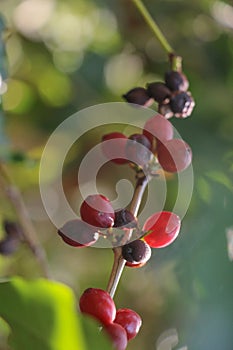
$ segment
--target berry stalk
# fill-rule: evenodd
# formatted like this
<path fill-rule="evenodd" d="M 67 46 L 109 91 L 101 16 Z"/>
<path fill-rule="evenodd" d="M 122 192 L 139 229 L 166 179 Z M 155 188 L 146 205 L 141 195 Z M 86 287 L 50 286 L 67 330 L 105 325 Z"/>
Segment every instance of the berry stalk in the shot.
<path fill-rule="evenodd" d="M 132 0 L 132 1 L 135 5 L 141 14 L 144 18 L 146 22 L 153 32 L 157 38 L 161 45 L 168 55 L 172 55 L 175 53 L 174 52 L 173 48 L 172 48 L 157 24 L 152 17 L 144 5 L 141 0 Z"/>
<path fill-rule="evenodd" d="M 106 291 L 109 293 L 112 298 L 113 298 L 115 293 L 122 274 L 126 263 L 126 261 L 122 256 L 122 247 L 117 247 L 113 249 L 114 255 L 114 259 L 112 268 L 109 280 Z M 145 190 L 148 183 L 150 179 L 148 176 L 142 175 L 144 176 L 140 176 L 138 175 L 142 173 L 138 173 L 137 176 L 137 180 L 133 197 L 130 206 L 130 210 L 135 217 L 137 216 L 143 196 Z M 125 238 L 126 242 L 122 242 L 122 245 L 126 244 L 128 240 L 129 240 L 132 233 L 132 230 L 130 230 L 129 233 Z"/>

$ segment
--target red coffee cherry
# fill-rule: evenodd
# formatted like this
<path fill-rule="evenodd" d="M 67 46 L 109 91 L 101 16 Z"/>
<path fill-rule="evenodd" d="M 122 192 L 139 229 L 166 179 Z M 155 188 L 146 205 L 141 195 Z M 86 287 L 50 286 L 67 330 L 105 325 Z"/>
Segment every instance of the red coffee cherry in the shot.
<path fill-rule="evenodd" d="M 58 233 L 64 242 L 69 245 L 75 247 L 82 247 L 89 246 L 95 243 L 98 239 L 99 235 L 95 228 L 92 226 L 78 219 L 74 220 L 71 220 L 65 223 L 58 231 Z"/>
<path fill-rule="evenodd" d="M 118 309 L 116 313 L 116 317 L 114 321 L 114 323 L 120 324 L 126 331 L 128 340 L 133 339 L 138 333 L 142 324 L 142 321 L 140 316 L 134 311 L 130 309 L 126 308 L 121 308 L 123 309 Z"/>
<path fill-rule="evenodd" d="M 105 156 L 111 161 L 117 164 L 124 164 L 128 163 L 128 160 L 126 159 L 125 150 L 127 139 L 127 138 L 123 133 L 117 132 L 114 132 L 107 134 L 102 137 L 102 145 L 101 143 L 102 150 Z M 104 142 L 105 141 L 111 141 L 109 140 L 114 140 L 115 142 L 114 143 Z"/>
<path fill-rule="evenodd" d="M 181 72 L 175 71 L 171 70 L 173 71 L 170 71 L 166 72 L 165 77 L 165 82 L 167 87 L 172 91 L 187 91 L 189 84 L 187 77 L 182 73 Z"/>
<path fill-rule="evenodd" d="M 151 155 L 150 148 L 151 150 L 151 143 L 150 141 L 145 135 L 141 134 L 134 134 L 129 137 L 127 144 L 126 142 L 126 148 L 125 152 L 128 159 L 132 162 L 139 166 L 143 167 L 145 165 L 150 161 Z"/>
<path fill-rule="evenodd" d="M 127 244 L 122 247 L 122 257 L 128 262 L 125 264 L 130 263 L 126 266 L 137 267 L 135 266 L 140 267 L 144 265 L 150 259 L 151 255 L 151 249 L 149 245 L 144 241 L 139 239 L 136 240 L 131 242 Z"/>
<path fill-rule="evenodd" d="M 180 139 L 172 139 L 158 145 L 158 155 L 157 153 L 159 163 L 165 171 L 173 173 L 180 172 L 184 170 L 191 164 L 192 160 L 192 152 L 190 146 L 184 141 Z"/>
<path fill-rule="evenodd" d="M 143 133 L 150 141 L 152 145 L 154 145 L 154 141 L 164 142 L 173 138 L 173 127 L 171 123 L 161 115 L 159 114 L 158 114 L 147 120 L 144 126 Z M 155 147 L 152 146 L 153 151 Z"/>
<path fill-rule="evenodd" d="M 180 231 L 181 223 L 180 217 L 171 212 L 166 211 L 162 211 L 154 214 L 149 217 L 146 221 L 143 227 L 143 231 L 151 232 L 145 236 L 144 239 L 148 244 L 152 248 L 160 248 L 165 247 L 171 244 L 177 237 Z"/>
<path fill-rule="evenodd" d="M 114 348 L 117 350 L 125 350 L 127 346 L 128 341 L 127 340 L 127 335 L 126 330 L 119 324 L 115 323 L 111 323 L 107 325 L 106 324 L 103 329 L 110 338 L 112 340 Z"/>
<path fill-rule="evenodd" d="M 84 201 L 81 205 L 80 209 L 80 213 L 82 220 L 83 220 L 89 224 L 98 227 L 103 228 L 107 228 L 112 227 L 114 223 L 115 215 L 114 210 L 108 198 L 102 195 L 96 194 L 94 195 L 89 195 Z"/>
<path fill-rule="evenodd" d="M 80 311 L 85 314 L 87 314 L 93 317 L 105 325 L 112 323 L 115 318 L 116 314 L 116 308 L 113 300 L 109 294 L 105 291 L 101 289 L 93 288 L 89 288 L 84 291 L 81 297 L 79 303 Z"/>
<path fill-rule="evenodd" d="M 146 89 L 142 87 L 135 87 L 122 96 L 127 102 L 144 106 L 150 106 L 153 102 L 153 101 L 148 94 Z"/>
<path fill-rule="evenodd" d="M 171 92 L 167 86 L 164 83 L 160 82 L 154 82 L 147 85 L 147 92 L 150 97 L 155 98 L 153 99 L 159 103 L 168 103 L 170 99 L 171 93 Z"/>

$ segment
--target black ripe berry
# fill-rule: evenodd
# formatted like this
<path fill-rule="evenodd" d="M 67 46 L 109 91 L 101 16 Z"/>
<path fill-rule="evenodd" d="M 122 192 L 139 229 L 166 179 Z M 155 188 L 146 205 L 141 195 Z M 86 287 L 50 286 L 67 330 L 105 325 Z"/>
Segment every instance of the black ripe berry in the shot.
<path fill-rule="evenodd" d="M 168 103 L 170 98 L 171 92 L 167 86 L 164 83 L 160 82 L 154 82 L 147 85 L 147 92 L 149 96 L 159 103 Z"/>
<path fill-rule="evenodd" d="M 114 227 L 125 229 L 137 228 L 138 222 L 137 224 L 137 220 L 135 217 L 129 210 L 125 209 L 120 209 L 115 211 L 115 214 Z"/>
<path fill-rule="evenodd" d="M 170 100 L 170 107 L 175 116 L 176 117 L 180 118 L 184 118 L 190 116 L 195 105 L 195 104 L 190 92 L 184 92 L 180 91 L 182 92 L 177 92 L 173 94 Z"/>
<path fill-rule="evenodd" d="M 149 246 L 145 241 L 138 239 L 134 241 L 127 244 L 122 247 L 122 255 L 125 260 L 130 263 L 138 265 L 139 264 L 144 264 L 150 259 L 151 255 L 151 250 Z"/>
<path fill-rule="evenodd" d="M 137 87 L 132 89 L 122 96 L 127 102 L 136 104 L 144 106 L 150 106 L 153 102 L 153 100 L 148 95 L 147 90 L 142 87 Z"/>
<path fill-rule="evenodd" d="M 187 91 L 188 87 L 189 87 L 189 83 L 186 76 L 183 73 L 176 71 L 171 70 L 173 71 L 170 71 L 166 72 L 165 77 L 165 83 L 168 88 L 172 91 Z"/>

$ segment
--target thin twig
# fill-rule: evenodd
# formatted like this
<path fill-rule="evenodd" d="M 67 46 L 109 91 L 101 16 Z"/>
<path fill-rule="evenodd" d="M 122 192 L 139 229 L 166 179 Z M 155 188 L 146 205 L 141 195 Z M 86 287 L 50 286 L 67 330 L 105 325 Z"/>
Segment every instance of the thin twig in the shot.
<path fill-rule="evenodd" d="M 144 18 L 146 22 L 153 32 L 164 49 L 167 53 L 169 55 L 173 54 L 175 52 L 174 51 L 161 31 L 159 27 L 150 14 L 144 5 L 141 0 L 132 0 L 132 1 L 135 5 L 141 14 Z"/>
<path fill-rule="evenodd" d="M 109 293 L 112 298 L 113 298 L 119 282 L 125 266 L 126 262 L 122 256 L 122 248 L 121 246 L 119 247 L 113 248 L 114 256 L 114 260 L 109 280 L 106 291 Z M 145 190 L 150 178 L 144 175 L 142 176 L 144 177 L 138 177 L 130 207 L 130 211 L 134 214 L 135 218 L 138 214 L 138 213 L 143 196 Z M 133 230 L 129 230 L 129 234 L 127 236 L 127 241 L 129 240 Z"/>
<path fill-rule="evenodd" d="M 43 276 L 47 278 L 49 277 L 48 266 L 45 252 L 39 241 L 34 227 L 29 216 L 28 212 L 20 192 L 16 186 L 13 183 L 9 175 L 5 166 L 0 162 L 0 185 L 2 188 L 5 195 L 13 207 L 16 213 L 20 224 L 22 228 L 23 234 L 25 241 L 29 247 L 38 263 L 41 269 Z"/>

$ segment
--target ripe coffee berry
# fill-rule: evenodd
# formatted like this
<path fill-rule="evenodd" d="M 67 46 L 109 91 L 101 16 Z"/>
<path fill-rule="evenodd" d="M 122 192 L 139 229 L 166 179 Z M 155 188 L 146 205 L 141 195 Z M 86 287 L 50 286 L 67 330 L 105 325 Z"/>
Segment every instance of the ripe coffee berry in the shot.
<path fill-rule="evenodd" d="M 137 228 L 138 224 L 137 220 L 133 214 L 128 210 L 124 208 L 125 209 L 120 209 L 115 211 L 115 214 L 114 227 L 125 229 Z"/>
<path fill-rule="evenodd" d="M 107 158 L 111 161 L 117 164 L 124 164 L 128 163 L 128 160 L 126 159 L 125 150 L 126 145 L 127 141 L 128 138 L 122 133 L 118 132 L 114 132 L 107 134 L 102 137 L 102 141 L 101 148 L 102 146 L 102 151 Z M 103 142 L 105 141 L 113 141 L 111 142 Z"/>
<path fill-rule="evenodd" d="M 166 142 L 162 143 L 159 144 L 158 149 L 158 160 L 163 169 L 168 172 L 174 173 L 179 172 L 184 170 L 191 164 L 192 160 L 192 152 L 190 147 L 187 143 L 180 139 L 173 139 Z"/>
<path fill-rule="evenodd" d="M 116 317 L 114 321 L 114 323 L 120 324 L 126 331 L 128 340 L 133 339 L 138 333 L 142 324 L 142 321 L 140 316 L 134 311 L 130 309 L 126 308 L 121 308 L 123 309 L 118 309 L 116 313 Z"/>
<path fill-rule="evenodd" d="M 153 99 L 151 99 L 147 92 L 147 90 L 142 87 L 136 87 L 127 92 L 126 94 L 122 96 L 127 102 L 144 106 L 149 106 L 153 103 Z"/>
<path fill-rule="evenodd" d="M 195 103 L 192 97 L 190 92 L 183 92 L 178 91 L 171 96 L 170 103 L 170 107 L 175 116 L 176 117 L 181 118 L 185 118 L 191 115 L 192 112 L 195 105 Z"/>
<path fill-rule="evenodd" d="M 147 85 L 147 92 L 150 97 L 155 98 L 153 99 L 159 103 L 168 103 L 170 98 L 171 92 L 167 86 L 164 83 L 160 82 L 154 82 Z"/>
<path fill-rule="evenodd" d="M 171 212 L 166 211 L 162 211 L 154 214 L 149 217 L 146 221 L 143 227 L 143 231 L 151 232 L 145 236 L 144 239 L 148 244 L 152 248 L 160 248 L 165 247 L 172 243 L 177 237 L 180 231 L 181 223 L 180 217 Z"/>
<path fill-rule="evenodd" d="M 151 155 L 150 148 L 151 150 L 151 143 L 147 137 L 145 135 L 141 134 L 134 134 L 130 136 L 128 141 L 126 145 L 126 149 L 125 151 L 126 155 L 129 160 L 137 165 L 142 167 L 148 163 L 150 161 Z"/>
<path fill-rule="evenodd" d="M 119 324 L 115 323 L 111 323 L 107 325 L 103 327 L 103 329 L 113 342 L 114 349 L 119 350 L 125 350 L 127 346 L 128 341 L 127 340 L 127 335 L 126 330 Z"/>
<path fill-rule="evenodd" d="M 58 231 L 58 233 L 64 242 L 69 245 L 75 247 L 80 247 L 89 246 L 95 243 L 98 239 L 99 235 L 95 228 L 92 226 L 87 224 L 87 223 L 78 219 L 76 220 L 71 220 L 65 223 Z"/>
<path fill-rule="evenodd" d="M 189 87 L 189 83 L 186 76 L 182 73 L 177 71 L 172 71 L 174 70 L 166 72 L 165 77 L 165 82 L 167 87 L 172 91 L 187 91 L 188 87 Z"/>
<path fill-rule="evenodd" d="M 173 127 L 171 123 L 161 115 L 160 114 L 156 114 L 156 115 L 147 120 L 147 121 L 144 126 L 143 133 L 150 141 L 152 145 L 154 145 L 154 141 L 164 142 L 173 138 Z M 154 151 L 154 147 L 152 146 L 153 151 Z"/>
<path fill-rule="evenodd" d="M 96 194 L 94 195 L 89 195 L 84 201 L 81 205 L 80 210 L 81 218 L 86 222 L 91 225 L 102 228 L 107 228 L 112 227 L 114 223 L 115 215 L 114 210 L 108 198 L 102 195 Z"/>
<path fill-rule="evenodd" d="M 81 297 L 79 303 L 80 311 L 85 314 L 87 314 L 93 317 L 105 325 L 112 323 L 115 318 L 116 314 L 116 308 L 113 300 L 109 294 L 105 291 L 101 289 L 93 288 L 89 288 L 84 291 Z"/>
<path fill-rule="evenodd" d="M 128 262 L 125 264 L 129 263 L 128 266 L 142 267 L 150 258 L 151 256 L 151 251 L 150 247 L 145 241 L 138 239 L 134 241 L 127 244 L 122 247 L 122 257 Z"/>

